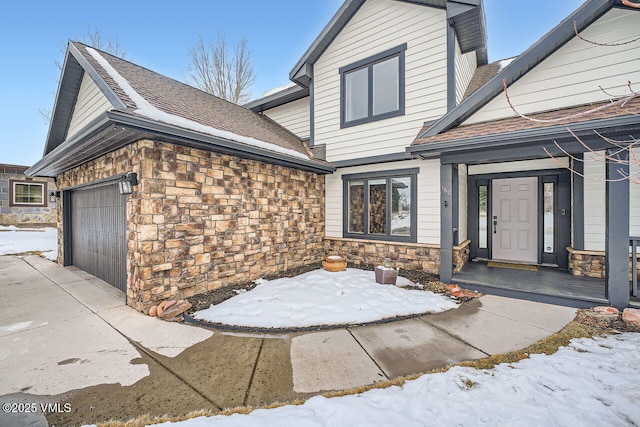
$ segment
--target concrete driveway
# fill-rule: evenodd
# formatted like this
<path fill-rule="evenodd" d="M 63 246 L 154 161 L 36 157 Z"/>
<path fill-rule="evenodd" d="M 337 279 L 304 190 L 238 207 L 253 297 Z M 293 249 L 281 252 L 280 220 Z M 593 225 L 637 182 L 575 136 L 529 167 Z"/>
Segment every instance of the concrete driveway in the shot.
<path fill-rule="evenodd" d="M 361 386 L 400 376 L 423 372 L 453 363 L 521 349 L 560 330 L 575 317 L 575 309 L 498 297 L 486 296 L 449 312 L 382 324 L 317 332 L 278 334 L 237 334 L 166 322 L 146 316 L 126 306 L 121 292 L 89 274 L 72 267 L 65 268 L 36 256 L 0 257 L 0 377 L 0 403 L 29 403 L 66 402 L 72 409 L 58 408 L 59 414 L 48 414 L 47 419 L 59 426 L 81 421 L 87 423 L 103 421 L 114 416 L 124 419 L 149 412 L 156 416 L 166 413 L 180 414 L 199 408 L 217 409 L 245 405 L 256 405 L 307 397 L 321 392 Z M 33 413 L 0 412 L 0 426 L 48 425 L 39 406 Z"/>
<path fill-rule="evenodd" d="M 0 257 L 0 358 L 0 396 L 21 393 L 42 396 L 55 395 L 100 384 L 130 385 L 151 374 L 147 365 L 131 363 L 142 356 L 132 342 L 136 342 L 157 353 L 173 357 L 192 345 L 210 337 L 213 333 L 203 329 L 158 321 L 136 312 L 125 305 L 123 293 L 101 281 L 79 270 L 67 269 L 37 256 L 20 257 Z M 0 425 L 8 425 L 2 421 L 3 411 L 0 415 Z"/>

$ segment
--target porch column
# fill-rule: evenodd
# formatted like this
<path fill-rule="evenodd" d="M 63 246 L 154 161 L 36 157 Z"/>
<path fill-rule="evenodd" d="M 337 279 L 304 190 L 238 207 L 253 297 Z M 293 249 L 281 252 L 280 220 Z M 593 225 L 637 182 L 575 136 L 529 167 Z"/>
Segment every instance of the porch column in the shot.
<path fill-rule="evenodd" d="M 630 188 L 628 179 L 618 180 L 623 176 L 629 176 L 628 153 L 626 157 L 619 158 L 625 163 L 619 163 L 608 161 L 606 165 L 606 222 L 605 241 L 606 261 L 605 295 L 611 305 L 620 310 L 626 308 L 630 303 L 629 272 L 629 234 Z"/>
<path fill-rule="evenodd" d="M 451 283 L 453 274 L 453 244 L 454 239 L 453 224 L 454 219 L 453 210 L 454 206 L 453 201 L 453 164 L 441 164 L 440 169 L 441 199 L 440 220 L 441 220 L 440 251 L 440 280 L 445 283 Z"/>

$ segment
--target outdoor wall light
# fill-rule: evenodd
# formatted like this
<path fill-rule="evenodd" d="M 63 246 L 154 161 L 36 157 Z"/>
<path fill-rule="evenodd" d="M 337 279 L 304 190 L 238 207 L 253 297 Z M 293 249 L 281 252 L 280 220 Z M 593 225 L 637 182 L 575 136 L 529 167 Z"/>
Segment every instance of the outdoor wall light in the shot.
<path fill-rule="evenodd" d="M 124 175 L 122 179 L 118 182 L 119 186 L 119 190 L 120 194 L 125 195 L 132 193 L 133 186 L 138 185 L 137 174 L 135 173 L 129 173 Z"/>
<path fill-rule="evenodd" d="M 60 196 L 60 191 L 51 191 L 49 195 L 49 200 L 51 203 L 55 203 Z"/>

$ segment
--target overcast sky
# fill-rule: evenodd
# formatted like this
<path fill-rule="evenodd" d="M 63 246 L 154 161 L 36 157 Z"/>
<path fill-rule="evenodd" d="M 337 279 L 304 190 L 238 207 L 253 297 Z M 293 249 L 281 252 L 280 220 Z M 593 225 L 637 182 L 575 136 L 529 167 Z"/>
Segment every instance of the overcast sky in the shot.
<path fill-rule="evenodd" d="M 62 61 L 67 39 L 80 39 L 90 29 L 98 28 L 106 39 L 116 39 L 127 52 L 126 59 L 177 80 L 185 81 L 189 48 L 201 34 L 206 38 L 215 38 L 219 31 L 225 33 L 229 41 L 247 37 L 257 77 L 252 92 L 255 98 L 269 89 L 288 83 L 288 73 L 340 6 L 344 0 L 214 0 L 153 0 L 112 0 L 108 2 L 92 2 L 72 0 L 9 0 L 1 2 L 0 9 L 0 163 L 31 165 L 41 158 L 48 129 L 38 109 L 52 109 L 60 71 L 54 63 Z M 552 28 L 581 4 L 582 0 L 541 0 L 533 1 L 485 0 L 490 61 L 512 57 L 520 53 Z"/>

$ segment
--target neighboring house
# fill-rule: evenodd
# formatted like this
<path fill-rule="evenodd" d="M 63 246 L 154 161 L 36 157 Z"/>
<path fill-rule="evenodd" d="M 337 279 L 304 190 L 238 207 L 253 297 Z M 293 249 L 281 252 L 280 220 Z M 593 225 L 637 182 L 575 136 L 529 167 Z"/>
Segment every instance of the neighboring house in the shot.
<path fill-rule="evenodd" d="M 608 47 L 592 45 L 574 36 L 574 23 L 585 37 L 607 43 L 631 40 L 640 24 L 640 13 L 608 0 L 590 0 L 514 61 L 487 64 L 484 12 L 481 0 L 347 0 L 289 74 L 294 84 L 240 108 L 131 63 L 72 41 L 69 45 L 44 157 L 27 172 L 32 175 L 55 176 L 62 193 L 60 263 L 75 264 L 128 291 L 129 303 L 142 311 L 161 298 L 190 295 L 314 261 L 329 252 L 342 253 L 355 265 L 374 265 L 388 259 L 401 268 L 438 273 L 444 282 L 456 281 L 488 291 L 511 274 L 511 270 L 478 271 L 469 258 L 538 265 L 585 276 L 598 275 L 599 299 L 571 295 L 551 301 L 590 304 L 607 300 L 620 308 L 629 304 L 629 234 L 640 235 L 640 189 L 625 180 L 604 182 L 604 177 L 616 177 L 621 166 L 550 158 L 543 148 L 559 153 L 553 142 L 561 142 L 577 158 L 595 157 L 567 131 L 567 126 L 598 151 L 613 147 L 591 131 L 598 129 L 604 137 L 623 139 L 640 131 L 639 100 L 588 115 L 575 114 L 608 101 L 599 84 L 614 93 L 625 93 L 627 80 L 640 85 L 639 43 Z M 516 116 L 505 104 L 503 81 L 508 85 L 512 101 L 524 113 L 554 122 L 534 122 Z M 559 289 L 572 276 L 560 273 L 544 284 Z M 543 293 L 517 288 L 509 294 L 549 300 Z M 117 189 L 138 183 L 127 197 Z"/>
<path fill-rule="evenodd" d="M 55 201 L 51 202 L 50 193 L 57 190 L 53 178 L 28 177 L 23 173 L 30 167 L 17 165 L 0 164 L 0 225 L 5 226 L 15 225 L 20 226 L 56 226 L 57 222 Z"/>

